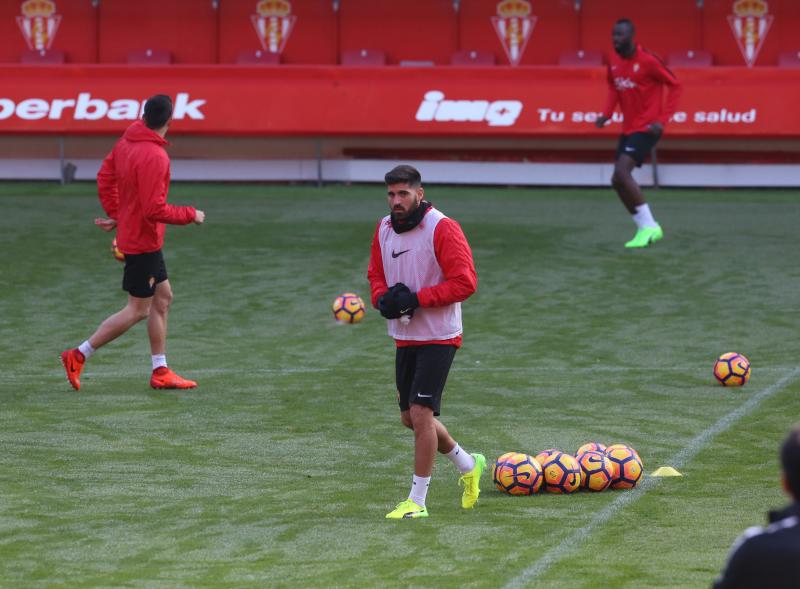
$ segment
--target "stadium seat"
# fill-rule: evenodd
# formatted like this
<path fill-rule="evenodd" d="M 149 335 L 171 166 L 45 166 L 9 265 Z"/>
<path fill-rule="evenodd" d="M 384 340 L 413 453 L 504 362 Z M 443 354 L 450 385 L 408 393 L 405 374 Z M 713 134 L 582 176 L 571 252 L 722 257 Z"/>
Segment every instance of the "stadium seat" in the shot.
<path fill-rule="evenodd" d="M 584 67 L 601 66 L 605 63 L 602 53 L 598 51 L 571 50 L 562 52 L 559 56 L 558 64 L 562 66 L 575 66 Z"/>
<path fill-rule="evenodd" d="M 254 51 L 243 51 L 238 53 L 236 60 L 236 64 L 261 65 L 280 65 L 280 54 L 259 49 Z"/>
<path fill-rule="evenodd" d="M 382 66 L 386 64 L 386 56 L 385 52 L 379 50 L 361 49 L 359 50 L 351 50 L 342 52 L 341 57 L 341 65 L 350 66 Z"/>
<path fill-rule="evenodd" d="M 667 65 L 673 67 L 708 67 L 713 65 L 713 60 L 712 55 L 709 51 L 695 50 L 683 50 L 669 53 L 667 57 Z"/>
<path fill-rule="evenodd" d="M 800 49 L 795 51 L 789 51 L 781 52 L 778 57 L 778 66 L 783 67 L 787 67 L 800 68 Z"/>
<path fill-rule="evenodd" d="M 21 63 L 26 64 L 65 64 L 65 55 L 63 51 L 57 50 L 25 50 L 21 56 Z"/>
<path fill-rule="evenodd" d="M 490 66 L 496 64 L 496 59 L 494 53 L 482 51 L 466 50 L 464 51 L 458 51 L 452 54 L 451 59 L 451 65 L 482 66 Z"/>
<path fill-rule="evenodd" d="M 428 60 L 401 60 L 399 63 L 400 66 L 407 67 L 431 67 L 435 65 L 434 61 Z"/>
<path fill-rule="evenodd" d="M 127 63 L 139 65 L 144 64 L 172 64 L 172 55 L 170 51 L 161 49 L 149 49 L 137 50 L 128 51 Z"/>

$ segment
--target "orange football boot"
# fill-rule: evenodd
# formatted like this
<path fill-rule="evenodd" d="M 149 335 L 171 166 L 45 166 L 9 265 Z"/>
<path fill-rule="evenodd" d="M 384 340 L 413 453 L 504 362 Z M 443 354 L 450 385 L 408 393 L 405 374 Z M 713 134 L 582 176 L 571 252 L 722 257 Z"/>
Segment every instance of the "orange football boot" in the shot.
<path fill-rule="evenodd" d="M 163 366 L 153 371 L 150 381 L 150 386 L 155 389 L 189 389 L 197 387 L 197 383 L 191 380 L 185 379 L 178 375 L 167 367 Z"/>
<path fill-rule="evenodd" d="M 61 362 L 65 369 L 67 378 L 72 387 L 76 390 L 80 390 L 80 376 L 85 364 L 85 356 L 77 349 L 69 349 L 61 353 L 60 358 Z"/>

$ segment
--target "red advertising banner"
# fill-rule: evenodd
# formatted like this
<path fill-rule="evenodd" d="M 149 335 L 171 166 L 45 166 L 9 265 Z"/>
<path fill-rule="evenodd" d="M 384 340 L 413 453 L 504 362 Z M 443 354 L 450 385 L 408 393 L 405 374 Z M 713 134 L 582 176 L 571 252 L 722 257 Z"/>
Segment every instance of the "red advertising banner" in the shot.
<path fill-rule="evenodd" d="M 619 133 L 621 117 L 618 112 L 611 126 L 599 132 L 593 124 L 607 94 L 605 69 L 543 67 L 487 68 L 356 68 L 316 66 L 249 67 L 243 66 L 170 66 L 164 67 L 70 66 L 0 66 L 0 133 L 118 133 L 139 116 L 144 98 L 162 92 L 176 98 L 172 134 L 243 135 L 522 136 L 582 136 Z M 789 68 L 717 68 L 677 70 L 685 90 L 667 133 L 677 136 L 725 137 L 729 136 L 800 137 L 800 76 Z"/>

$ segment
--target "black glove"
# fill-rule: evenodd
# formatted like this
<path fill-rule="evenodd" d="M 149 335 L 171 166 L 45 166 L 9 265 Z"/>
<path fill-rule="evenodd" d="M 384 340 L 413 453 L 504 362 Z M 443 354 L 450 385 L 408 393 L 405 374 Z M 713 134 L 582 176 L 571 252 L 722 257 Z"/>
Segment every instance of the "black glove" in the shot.
<path fill-rule="evenodd" d="M 389 290 L 378 298 L 377 303 L 378 310 L 383 317 L 387 319 L 396 319 L 401 316 L 399 309 L 397 300 L 392 295 L 392 291 Z"/>
<path fill-rule="evenodd" d="M 415 309 L 419 307 L 419 301 L 416 293 L 411 292 L 409 288 L 402 284 L 403 289 L 396 289 L 394 292 L 394 297 L 397 303 L 399 312 L 402 315 L 413 316 Z"/>

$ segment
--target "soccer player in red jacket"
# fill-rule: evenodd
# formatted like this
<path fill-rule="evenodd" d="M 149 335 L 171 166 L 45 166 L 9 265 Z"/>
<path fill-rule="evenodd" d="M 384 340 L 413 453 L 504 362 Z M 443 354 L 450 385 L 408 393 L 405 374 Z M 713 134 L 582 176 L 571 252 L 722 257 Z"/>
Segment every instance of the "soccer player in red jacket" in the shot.
<path fill-rule="evenodd" d="M 612 184 L 637 226 L 637 231 L 633 239 L 624 244 L 628 248 L 643 248 L 663 238 L 663 230 L 655 220 L 639 186 L 632 176 L 633 167 L 640 167 L 645 159 L 662 135 L 664 127 L 675 111 L 682 89 L 679 81 L 657 56 L 634 42 L 635 31 L 633 23 L 627 19 L 619 19 L 612 29 L 612 39 L 615 52 L 608 66 L 608 99 L 602 114 L 595 123 L 601 129 L 611 117 L 618 103 L 623 115 L 623 131 L 618 144 Z M 664 87 L 667 91 L 666 101 L 662 98 Z"/>
<path fill-rule="evenodd" d="M 440 415 L 441 397 L 453 358 L 462 341 L 461 303 L 477 290 L 477 278 L 470 247 L 459 224 L 442 213 L 425 200 L 419 172 L 411 166 L 400 165 L 385 175 L 390 214 L 381 219 L 374 234 L 368 271 L 372 303 L 388 321 L 388 333 L 396 342 L 396 380 L 401 423 L 414 432 L 415 444 L 414 473 L 409 497 L 385 517 L 392 519 L 428 517 L 426 497 L 437 450 L 449 458 L 461 473 L 463 487 L 462 508 L 473 508 L 478 499 L 480 478 L 487 462 L 483 454 L 469 454 L 459 446 L 436 416 Z"/>
<path fill-rule="evenodd" d="M 173 297 L 162 253 L 165 224 L 185 225 L 190 223 L 203 224 L 205 213 L 190 206 L 174 206 L 166 202 L 170 179 L 169 158 L 164 148 L 168 143 L 165 138 L 172 115 L 172 100 L 166 95 L 156 95 L 146 101 L 142 118 L 131 125 L 104 160 L 97 177 L 99 199 L 108 217 L 95 219 L 95 224 L 105 231 L 117 230 L 117 247 L 126 256 L 122 288 L 129 293 L 125 308 L 106 319 L 89 338 L 77 348 L 64 351 L 61 356 L 68 380 L 75 390 L 81 389 L 80 376 L 86 361 L 96 350 L 120 336 L 141 320 L 146 319 L 152 354 L 152 373 L 149 385 L 157 389 L 187 389 L 197 387 L 196 382 L 182 378 L 168 368 L 165 355 L 168 311 Z"/>

